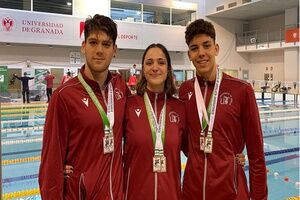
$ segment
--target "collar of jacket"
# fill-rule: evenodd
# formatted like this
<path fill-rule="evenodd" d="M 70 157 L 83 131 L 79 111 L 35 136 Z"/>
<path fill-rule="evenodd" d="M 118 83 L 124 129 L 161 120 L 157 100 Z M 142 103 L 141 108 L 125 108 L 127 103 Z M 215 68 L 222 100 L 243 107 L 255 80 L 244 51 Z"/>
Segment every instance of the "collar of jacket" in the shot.
<path fill-rule="evenodd" d="M 84 73 L 85 65 L 83 65 L 80 70 L 80 72 L 82 75 L 82 76 L 86 82 L 93 90 L 93 91 L 97 92 L 101 92 L 100 88 L 97 82 L 88 78 Z M 112 79 L 112 75 L 110 71 L 108 71 L 107 77 L 104 83 L 105 85 L 105 91 L 106 89 L 108 84 L 111 80 Z"/>
<path fill-rule="evenodd" d="M 155 99 L 156 96 L 157 99 L 155 100 L 164 100 L 165 93 L 164 91 L 160 93 L 156 93 L 151 91 L 147 88 L 146 88 L 145 92 L 147 92 L 149 98 L 152 103 Z"/>
<path fill-rule="evenodd" d="M 198 75 L 196 75 L 196 77 L 200 86 L 203 86 L 205 82 L 205 79 L 202 77 Z M 215 80 L 211 81 L 207 80 L 207 84 L 210 85 L 214 85 L 215 84 Z"/>

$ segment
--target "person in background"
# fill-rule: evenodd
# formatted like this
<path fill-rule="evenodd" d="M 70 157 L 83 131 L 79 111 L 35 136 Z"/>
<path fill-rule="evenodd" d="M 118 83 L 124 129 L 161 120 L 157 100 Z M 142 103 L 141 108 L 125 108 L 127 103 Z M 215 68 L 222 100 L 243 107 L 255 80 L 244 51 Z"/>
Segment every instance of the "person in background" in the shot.
<path fill-rule="evenodd" d="M 125 199 L 130 200 L 142 199 L 146 200 L 161 199 L 166 199 L 179 200 L 181 196 L 181 162 L 180 153 L 187 143 L 185 132 L 185 111 L 184 104 L 179 100 L 173 97 L 176 90 L 173 80 L 173 74 L 170 56 L 166 48 L 161 44 L 151 44 L 145 51 L 142 60 L 142 75 L 141 80 L 137 86 L 137 95 L 128 96 L 124 124 L 125 128 L 124 151 L 124 191 Z"/>
<path fill-rule="evenodd" d="M 29 80 L 31 80 L 35 78 L 33 77 L 29 77 L 27 76 L 27 72 L 24 72 L 24 76 L 18 77 L 15 73 L 14 76 L 15 77 L 22 82 L 22 89 L 23 103 L 28 102 L 26 103 L 30 103 L 29 96 L 30 91 L 29 90 Z"/>
<path fill-rule="evenodd" d="M 125 83 L 120 74 L 112 74 L 108 69 L 113 57 L 115 56 L 117 48 L 116 44 L 117 32 L 116 24 L 108 17 L 96 14 L 93 18 L 86 19 L 84 27 L 84 34 L 85 38 L 81 46 L 81 51 L 85 56 L 85 63 L 80 70 L 78 76 L 70 80 L 55 90 L 51 98 L 47 112 L 43 136 L 43 141 L 40 170 L 39 173 L 39 183 L 42 200 L 61 200 L 68 199 L 73 200 L 84 199 L 88 200 L 92 199 L 99 200 L 121 200 L 123 197 L 123 182 L 122 151 L 123 121 L 125 109 L 126 97 L 129 91 Z M 68 174 L 68 178 L 64 178 L 64 165 L 71 165 L 75 173 Z"/>
<path fill-rule="evenodd" d="M 53 81 L 55 78 L 56 77 L 49 72 L 51 71 L 47 71 L 46 76 L 45 75 L 44 79 L 46 82 L 46 88 L 47 86 L 46 90 L 47 98 L 47 103 L 49 102 L 52 94 L 53 85 Z"/>
<path fill-rule="evenodd" d="M 130 74 L 131 76 L 136 75 L 136 64 L 133 64 L 132 68 L 130 70 Z"/>
<path fill-rule="evenodd" d="M 188 48 L 188 55 L 196 69 L 197 77 L 183 83 L 180 88 L 179 97 L 185 102 L 187 111 L 192 111 L 196 110 L 196 112 L 190 112 L 187 116 L 188 148 L 189 146 L 187 163 L 184 175 L 182 200 L 209 200 L 213 199 L 222 200 L 244 200 L 248 199 L 263 200 L 267 200 L 267 181 L 262 132 L 256 100 L 252 86 L 246 82 L 232 77 L 222 72 L 216 63 L 215 58 L 219 52 L 219 47 L 216 43 L 216 36 L 214 26 L 209 22 L 202 19 L 197 19 L 186 27 L 185 37 Z M 249 162 L 249 181 L 250 191 L 248 191 L 247 180 L 242 165 L 237 164 L 236 155 L 243 152 L 246 145 Z"/>
<path fill-rule="evenodd" d="M 130 76 L 128 81 L 128 85 L 130 90 L 132 94 L 136 94 L 137 77 L 136 74 L 136 64 L 134 64 L 132 68 L 130 70 Z"/>
<path fill-rule="evenodd" d="M 64 75 L 61 81 L 60 85 L 62 85 L 68 81 L 73 78 L 71 72 L 68 70 L 65 76 Z"/>

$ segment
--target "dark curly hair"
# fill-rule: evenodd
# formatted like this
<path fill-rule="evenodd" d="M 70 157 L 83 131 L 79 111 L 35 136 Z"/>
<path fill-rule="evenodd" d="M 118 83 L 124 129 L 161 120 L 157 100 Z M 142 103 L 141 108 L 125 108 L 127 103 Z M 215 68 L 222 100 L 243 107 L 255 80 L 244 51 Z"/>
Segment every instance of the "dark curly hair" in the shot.
<path fill-rule="evenodd" d="M 164 90 L 167 95 L 168 98 L 172 96 L 172 95 L 176 93 L 176 87 L 174 81 L 173 71 L 172 69 L 170 56 L 168 51 L 165 46 L 159 43 L 155 44 L 155 42 L 147 47 L 143 55 L 142 60 L 142 69 L 143 71 L 145 57 L 148 51 L 153 48 L 157 48 L 161 49 L 165 56 L 167 61 L 168 72 L 167 73 L 167 77 L 165 81 L 165 85 Z M 143 72 L 142 71 L 142 76 L 140 81 L 138 82 L 137 87 L 137 94 L 142 96 L 144 93 L 146 89 L 147 83 L 147 81 Z"/>
<path fill-rule="evenodd" d="M 115 44 L 117 36 L 117 26 L 115 22 L 110 18 L 102 15 L 97 14 L 92 17 L 91 16 L 85 20 L 84 30 L 85 42 L 91 33 L 93 33 L 101 31 L 105 32 L 113 41 L 113 44 Z"/>
<path fill-rule="evenodd" d="M 214 27 L 212 23 L 204 20 L 202 19 L 197 19 L 187 26 L 185 33 L 185 40 L 187 45 L 189 45 L 193 38 L 197 35 L 201 34 L 205 34 L 211 37 L 215 43 L 216 37 L 216 35 Z"/>

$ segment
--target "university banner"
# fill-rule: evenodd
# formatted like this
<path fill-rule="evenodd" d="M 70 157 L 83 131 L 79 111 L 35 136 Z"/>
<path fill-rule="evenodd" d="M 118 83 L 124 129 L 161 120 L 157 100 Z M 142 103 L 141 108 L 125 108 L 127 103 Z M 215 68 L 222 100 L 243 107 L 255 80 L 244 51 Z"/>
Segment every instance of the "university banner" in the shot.
<path fill-rule="evenodd" d="M 8 71 L 7 66 L 0 66 L 0 93 L 6 93 L 8 89 Z"/>

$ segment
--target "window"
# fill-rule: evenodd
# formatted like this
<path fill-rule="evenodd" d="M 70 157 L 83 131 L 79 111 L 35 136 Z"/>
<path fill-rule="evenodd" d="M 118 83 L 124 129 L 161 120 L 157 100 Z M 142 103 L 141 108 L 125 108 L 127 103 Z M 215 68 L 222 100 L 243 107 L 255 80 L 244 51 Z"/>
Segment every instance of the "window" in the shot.
<path fill-rule="evenodd" d="M 134 22 L 141 22 L 141 4 L 130 3 L 117 1 L 111 1 L 111 18 L 114 20 L 118 20 Z"/>
<path fill-rule="evenodd" d="M 29 10 L 30 12 L 31 8 L 31 0 L 0 0 L 0 6 L 1 8 L 5 8 L 21 10 Z"/>
<path fill-rule="evenodd" d="M 187 26 L 190 22 L 196 18 L 196 11 L 190 10 L 173 9 L 172 10 L 172 25 L 176 25 Z"/>
<path fill-rule="evenodd" d="M 143 19 L 145 23 L 165 24 L 170 24 L 170 9 L 168 8 L 158 7 L 154 6 L 144 5 L 143 15 Z"/>
<path fill-rule="evenodd" d="M 183 81 L 185 81 L 184 77 L 185 75 L 183 70 L 174 70 L 173 74 L 174 72 L 175 84 L 176 86 L 180 86 L 181 85 Z"/>
<path fill-rule="evenodd" d="M 71 0 L 46 0 L 48 1 L 40 0 L 33 0 L 33 11 L 45 12 L 50 13 L 56 13 L 61 14 L 72 15 L 72 5 L 73 1 Z"/>

